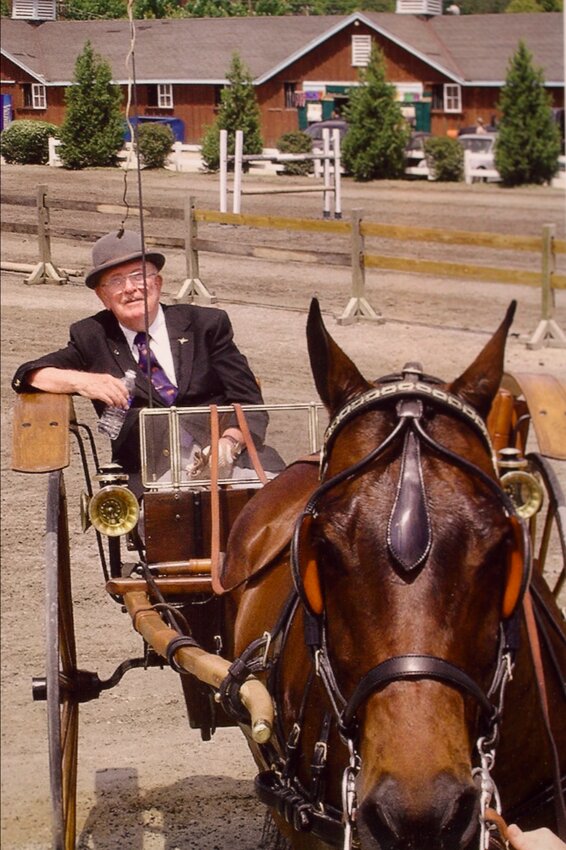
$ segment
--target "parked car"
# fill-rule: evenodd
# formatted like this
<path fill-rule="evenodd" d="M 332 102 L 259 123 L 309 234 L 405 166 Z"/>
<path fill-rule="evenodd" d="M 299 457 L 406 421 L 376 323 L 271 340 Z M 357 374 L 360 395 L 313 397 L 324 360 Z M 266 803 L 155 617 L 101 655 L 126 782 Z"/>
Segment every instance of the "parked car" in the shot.
<path fill-rule="evenodd" d="M 327 128 L 330 132 L 330 142 L 332 142 L 332 136 L 334 128 L 340 130 L 340 140 L 341 142 L 348 129 L 348 123 L 343 119 L 335 118 L 311 124 L 304 132 L 311 137 L 313 150 L 318 149 L 322 149 L 323 145 L 323 130 Z"/>
<path fill-rule="evenodd" d="M 405 149 L 405 172 L 408 176 L 429 178 L 430 174 L 425 155 L 425 143 L 427 139 L 431 137 L 431 133 L 422 131 L 413 133 Z"/>
<path fill-rule="evenodd" d="M 488 170 L 492 171 L 495 170 L 495 147 L 497 139 L 497 134 L 493 133 L 485 133 L 483 134 L 473 133 L 458 136 L 458 141 L 462 146 L 465 151 L 469 151 L 469 168 L 474 169 Z M 485 179 L 492 180 L 497 180 L 497 177 L 491 176 Z"/>

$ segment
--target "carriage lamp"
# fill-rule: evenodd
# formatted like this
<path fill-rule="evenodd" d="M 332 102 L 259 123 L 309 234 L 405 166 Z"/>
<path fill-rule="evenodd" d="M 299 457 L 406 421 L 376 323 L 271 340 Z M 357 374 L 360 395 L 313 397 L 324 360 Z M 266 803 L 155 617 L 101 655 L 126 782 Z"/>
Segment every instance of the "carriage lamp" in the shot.
<path fill-rule="evenodd" d="M 500 482 L 503 489 L 511 499 L 519 516 L 525 519 L 529 519 L 541 509 L 543 501 L 543 489 L 537 476 L 528 469 L 528 462 L 516 448 L 509 447 L 502 449 L 499 453 L 497 464 L 500 476 Z"/>
<path fill-rule="evenodd" d="M 88 501 L 88 517 L 91 523 L 97 531 L 110 537 L 115 537 L 129 533 L 136 526 L 140 514 L 139 503 L 132 491 L 127 488 L 128 477 L 118 464 L 108 464 L 95 476 L 101 485 L 101 489 Z"/>

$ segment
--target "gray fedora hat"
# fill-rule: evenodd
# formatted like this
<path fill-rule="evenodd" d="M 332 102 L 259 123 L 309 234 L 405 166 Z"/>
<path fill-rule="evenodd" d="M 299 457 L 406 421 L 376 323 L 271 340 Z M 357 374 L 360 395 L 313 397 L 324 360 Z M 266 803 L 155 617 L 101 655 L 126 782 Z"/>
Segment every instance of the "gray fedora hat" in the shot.
<path fill-rule="evenodd" d="M 105 271 L 123 263 L 143 258 L 141 235 L 133 231 L 123 230 L 109 233 L 97 240 L 93 247 L 92 254 L 93 268 L 86 274 L 85 283 L 89 288 L 94 289 L 99 281 L 99 276 Z M 145 261 L 150 262 L 160 271 L 165 263 L 165 256 L 159 252 L 145 251 Z"/>

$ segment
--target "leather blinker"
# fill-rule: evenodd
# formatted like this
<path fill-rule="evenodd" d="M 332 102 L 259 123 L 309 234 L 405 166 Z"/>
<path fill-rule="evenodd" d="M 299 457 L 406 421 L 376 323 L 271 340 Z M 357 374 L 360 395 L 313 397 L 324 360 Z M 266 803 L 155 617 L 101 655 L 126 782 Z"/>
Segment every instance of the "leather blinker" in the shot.
<path fill-rule="evenodd" d="M 502 616 L 506 619 L 512 616 L 523 594 L 525 583 L 525 558 L 523 532 L 521 521 L 514 516 L 510 516 L 510 520 L 513 532 L 513 539 L 510 543 L 507 561 L 506 582 L 503 596 L 502 609 Z"/>
<path fill-rule="evenodd" d="M 314 517 L 310 514 L 304 515 L 299 532 L 299 572 L 303 599 L 308 605 L 312 614 L 319 616 L 323 613 L 324 604 L 315 547 L 312 541 L 311 527 Z"/>

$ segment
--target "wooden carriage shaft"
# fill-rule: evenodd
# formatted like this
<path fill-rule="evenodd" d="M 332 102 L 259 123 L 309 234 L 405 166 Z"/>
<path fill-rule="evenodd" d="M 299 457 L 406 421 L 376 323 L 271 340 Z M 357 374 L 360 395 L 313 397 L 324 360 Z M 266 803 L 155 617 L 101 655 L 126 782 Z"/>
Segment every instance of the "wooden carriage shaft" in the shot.
<path fill-rule="evenodd" d="M 157 653 L 166 659 L 168 646 L 171 641 L 179 636 L 177 632 L 166 625 L 157 612 L 153 609 L 146 592 L 133 590 L 123 594 L 124 604 L 133 621 L 134 627 Z M 267 690 L 259 680 L 250 677 L 240 688 L 240 699 L 250 713 L 252 737 L 259 743 L 265 743 L 271 735 L 274 717 L 272 700 Z M 174 657 L 180 666 L 206 684 L 218 689 L 229 672 L 230 662 L 198 647 L 179 647 Z"/>

